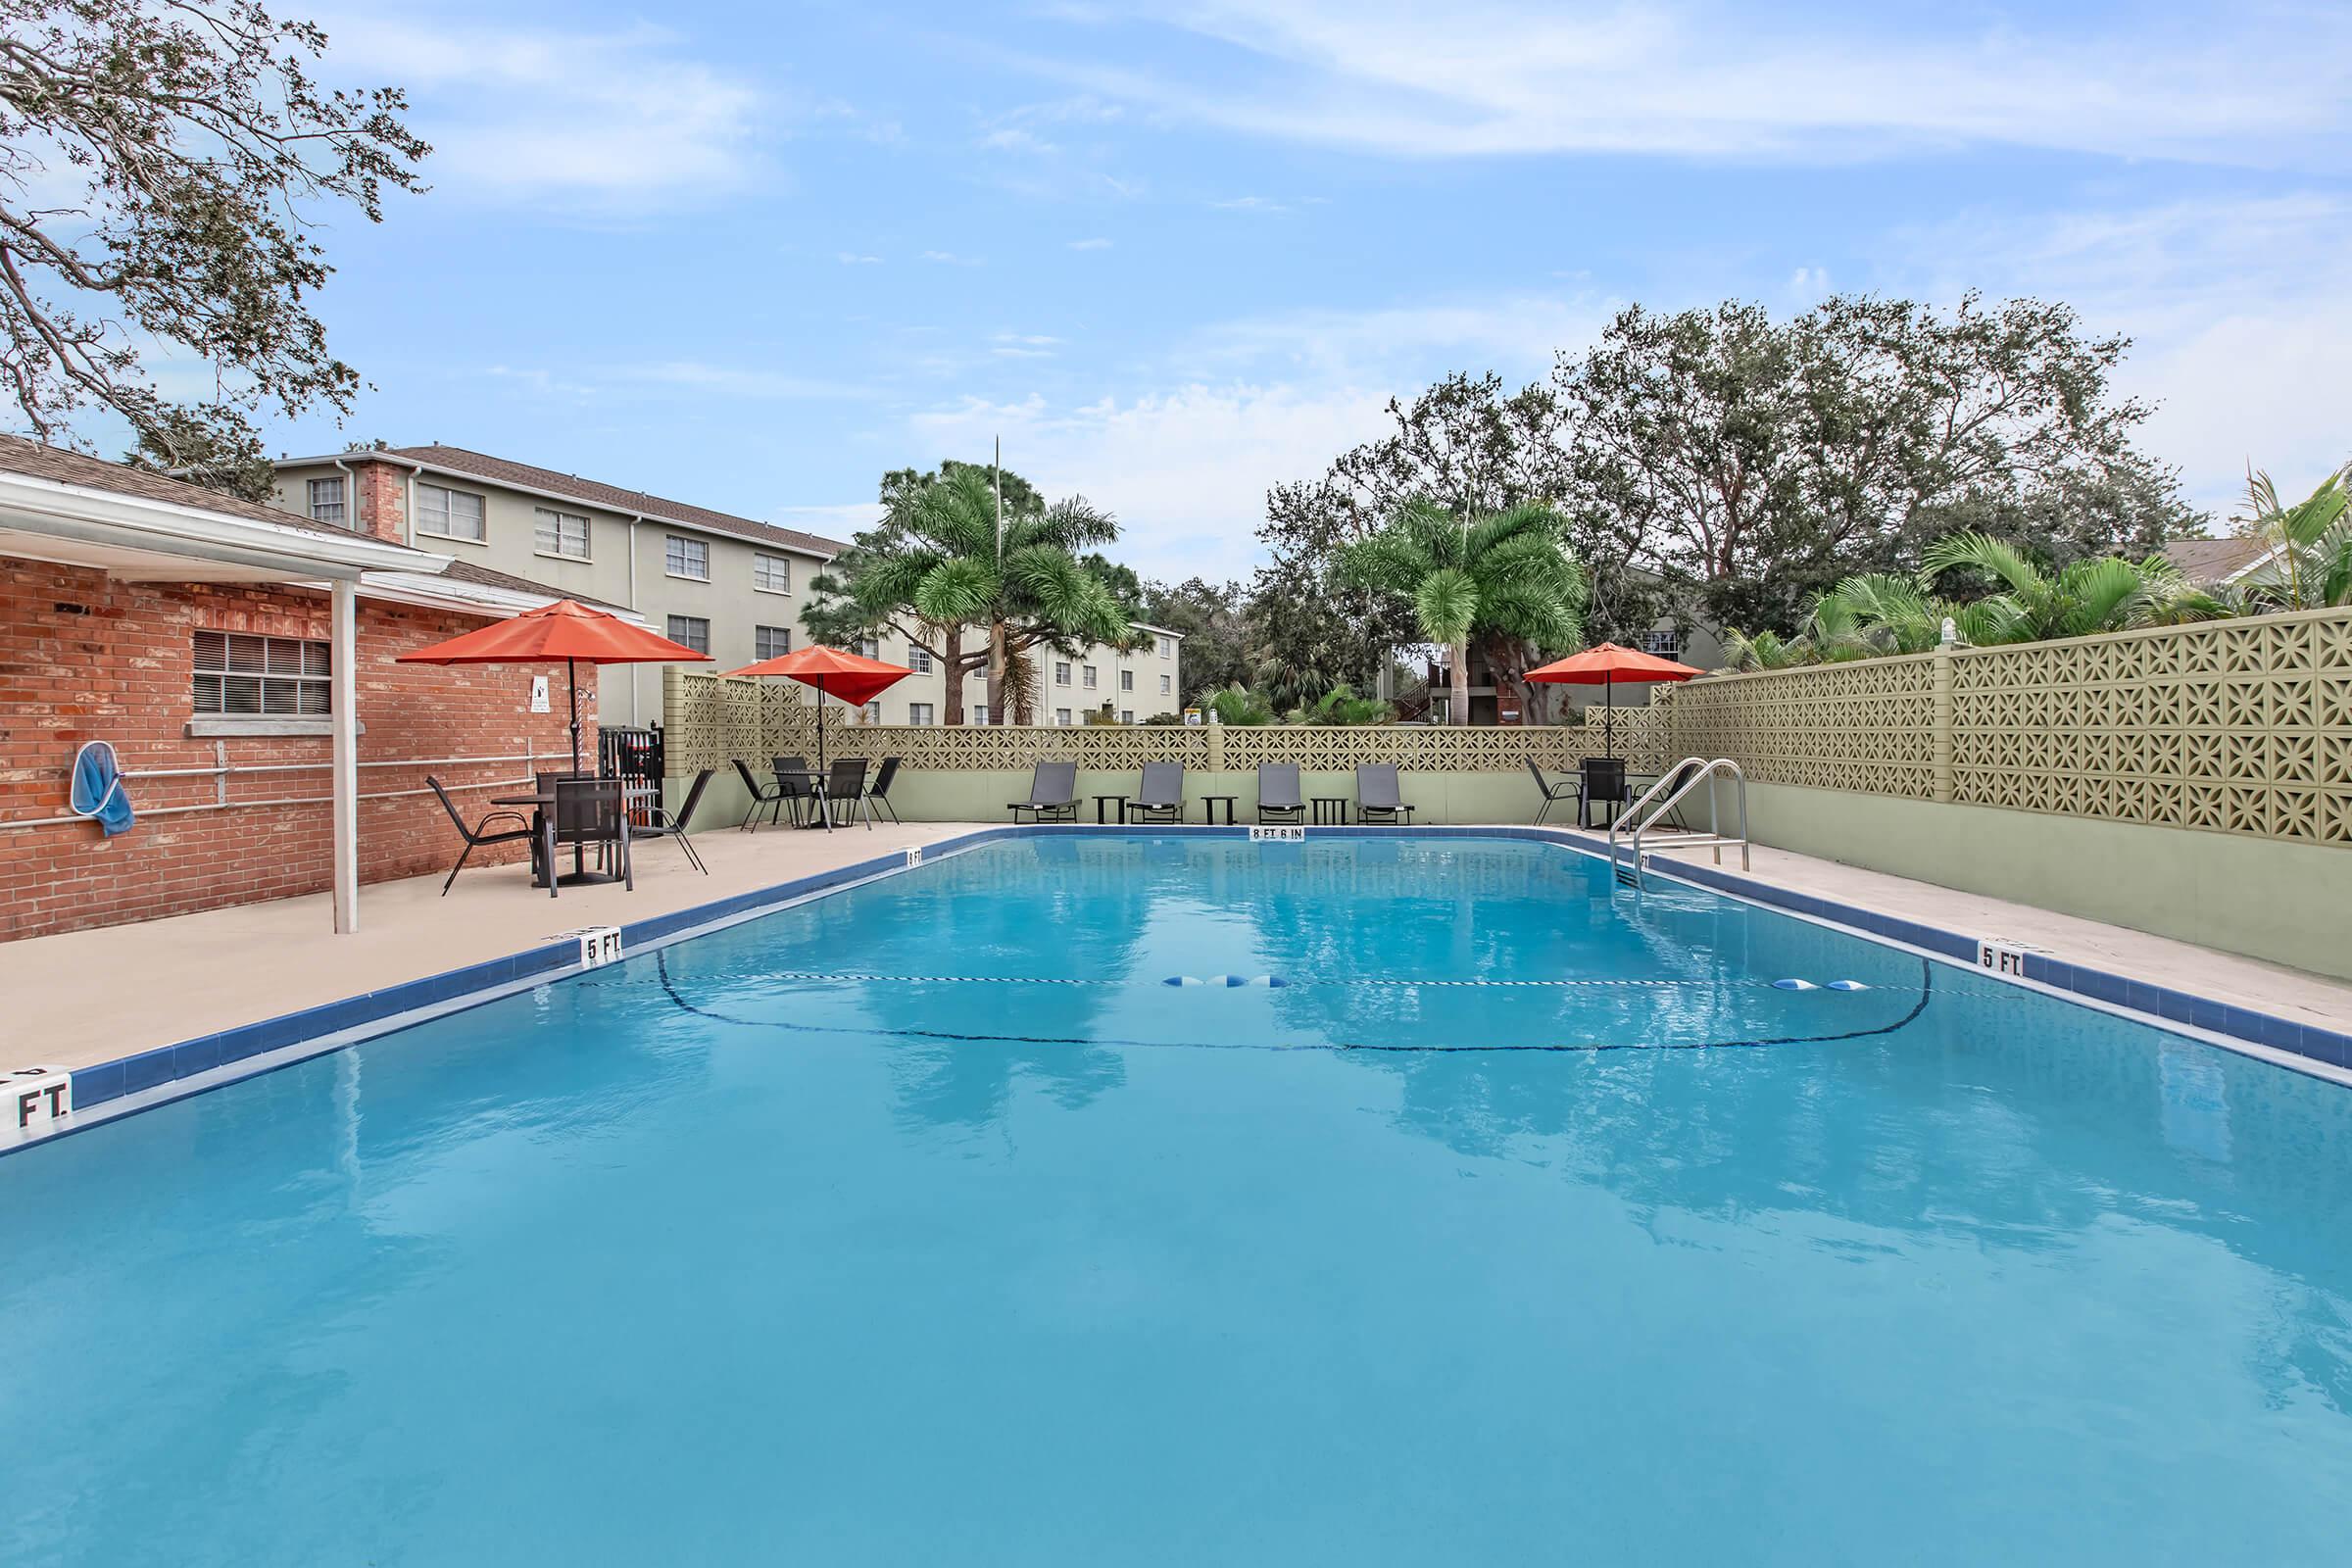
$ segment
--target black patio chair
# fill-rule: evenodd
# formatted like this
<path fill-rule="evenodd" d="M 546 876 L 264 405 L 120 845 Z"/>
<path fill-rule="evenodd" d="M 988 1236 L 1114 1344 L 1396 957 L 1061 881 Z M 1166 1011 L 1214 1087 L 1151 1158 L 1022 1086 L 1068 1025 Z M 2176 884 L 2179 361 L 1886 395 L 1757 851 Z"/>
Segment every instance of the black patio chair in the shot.
<path fill-rule="evenodd" d="M 629 824 L 623 781 L 617 778 L 560 777 L 553 780 L 554 808 L 542 816 L 542 834 L 551 897 L 557 896 L 562 878 L 557 872 L 556 852 L 561 845 L 597 845 L 601 866 L 609 854 L 616 858 L 625 888 L 633 892 L 633 872 L 629 852 Z"/>
<path fill-rule="evenodd" d="M 1260 822 L 1302 822 L 1305 808 L 1301 793 L 1299 767 L 1295 763 L 1260 763 L 1257 767 L 1257 815 Z"/>
<path fill-rule="evenodd" d="M 1150 822 L 1181 823 L 1183 819 L 1183 783 L 1185 769 L 1181 763 L 1160 761 L 1144 763 L 1137 795 L 1128 804 L 1126 808 L 1128 819 Z"/>
<path fill-rule="evenodd" d="M 707 876 L 708 871 L 688 836 L 688 829 L 704 793 L 715 775 L 715 769 L 707 767 L 700 770 L 692 782 L 678 810 L 672 814 L 657 798 L 641 807 L 646 820 L 632 823 L 631 839 L 675 837 L 690 864 Z"/>
<path fill-rule="evenodd" d="M 867 807 L 869 826 L 872 807 L 879 806 L 890 814 L 895 824 L 902 820 L 887 798 L 901 764 L 901 759 L 896 756 L 883 758 L 875 777 L 866 790 L 864 797 Z"/>
<path fill-rule="evenodd" d="M 858 820 L 862 811 L 869 760 L 862 758 L 842 758 L 833 760 L 822 786 L 822 799 L 817 802 L 817 808 L 823 814 L 828 831 L 835 825 L 847 825 Z M 864 820 L 870 832 L 872 824 L 868 813 Z"/>
<path fill-rule="evenodd" d="M 809 825 L 808 813 L 821 806 L 825 792 L 822 779 L 810 771 L 806 757 L 793 756 L 772 758 L 780 802 L 779 812 L 789 812 L 795 827 Z"/>
<path fill-rule="evenodd" d="M 1534 759 L 1526 759 L 1526 764 L 1542 792 L 1543 806 L 1534 821 L 1537 826 L 1544 823 L 1553 806 L 1564 801 L 1576 801 L 1581 808 L 1583 783 L 1580 777 L 1564 778 L 1556 781 L 1548 779 Z"/>
<path fill-rule="evenodd" d="M 424 781 L 438 799 L 464 841 L 464 847 L 441 891 L 444 897 L 473 850 L 507 842 L 533 841 L 534 863 L 537 856 L 536 834 L 528 818 L 515 809 L 504 808 L 491 811 L 470 827 L 466 824 L 443 784 L 428 774 Z M 515 826 L 493 830 L 491 824 L 502 819 L 512 821 Z"/>
<path fill-rule="evenodd" d="M 1076 784 L 1077 764 L 1068 760 L 1035 763 L 1031 793 L 1027 801 L 1008 804 L 1015 822 L 1019 822 L 1024 811 L 1029 812 L 1033 821 L 1074 821 L 1078 806 Z"/>
<path fill-rule="evenodd" d="M 1408 822 L 1415 808 L 1401 800 L 1397 766 L 1393 763 L 1363 763 L 1356 767 L 1357 813 L 1359 821 L 1370 823 L 1376 820 L 1392 823 Z"/>
<path fill-rule="evenodd" d="M 751 798 L 751 806 L 739 829 L 755 830 L 761 809 L 778 810 L 783 798 L 781 784 L 762 785 L 744 760 L 735 758 L 732 763 Z"/>
<path fill-rule="evenodd" d="M 1582 760 L 1580 767 L 1582 790 L 1578 813 L 1579 828 L 1591 827 L 1590 812 L 1593 807 L 1605 805 L 1610 808 L 1610 820 L 1614 820 L 1617 810 L 1629 801 L 1625 762 L 1622 759 L 1586 757 Z"/>

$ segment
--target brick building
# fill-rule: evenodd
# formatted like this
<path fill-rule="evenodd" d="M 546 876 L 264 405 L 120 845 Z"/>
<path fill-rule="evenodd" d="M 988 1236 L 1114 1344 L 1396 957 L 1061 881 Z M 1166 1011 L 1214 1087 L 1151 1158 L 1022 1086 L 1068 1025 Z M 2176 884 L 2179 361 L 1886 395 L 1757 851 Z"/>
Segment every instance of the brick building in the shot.
<path fill-rule="evenodd" d="M 524 579 L 19 438 L 0 436 L 0 940 L 154 917 L 334 888 L 338 928 L 356 926 L 358 884 L 444 869 L 456 854 L 456 835 L 422 778 L 439 777 L 470 817 L 485 809 L 480 797 L 569 758 L 562 666 L 433 666 L 396 663 L 399 654 L 550 602 L 553 591 Z M 113 840 L 68 811 L 69 772 L 81 743 L 100 739 L 117 748 L 138 824 Z M 534 677 L 551 676 L 549 711 L 533 711 Z M 593 682 L 582 691 L 584 717 L 593 725 Z"/>

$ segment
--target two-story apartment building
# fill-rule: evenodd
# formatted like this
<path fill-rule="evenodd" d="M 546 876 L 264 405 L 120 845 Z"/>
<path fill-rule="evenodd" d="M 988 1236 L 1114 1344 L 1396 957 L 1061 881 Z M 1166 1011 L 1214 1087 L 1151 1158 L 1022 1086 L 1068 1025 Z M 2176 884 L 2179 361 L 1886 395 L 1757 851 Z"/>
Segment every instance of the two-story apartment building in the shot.
<path fill-rule="evenodd" d="M 1075 725 L 1106 710 L 1113 722 L 1138 723 L 1158 714 L 1181 711 L 1185 689 L 1181 674 L 1181 633 L 1140 623 L 1136 629 L 1149 640 L 1137 649 L 1125 650 L 1098 644 L 1066 657 L 1045 646 L 1031 651 L 1034 722 L 1043 725 Z M 888 634 L 861 642 L 853 651 L 909 666 L 915 672 L 866 706 L 866 722 L 896 724 L 944 722 L 946 680 L 944 670 L 921 651 Z M 966 723 L 1002 722 L 1006 716 L 987 711 L 985 668 L 970 672 L 963 697 Z"/>
<path fill-rule="evenodd" d="M 718 669 L 734 668 L 803 644 L 800 618 L 810 577 L 845 547 L 843 542 L 461 448 L 431 445 L 281 460 L 276 466 L 276 505 L 312 519 L 392 538 L 576 595 L 629 608 L 673 640 L 710 655 Z M 612 666 L 601 674 L 601 710 L 612 723 L 648 723 L 661 716 L 659 666 Z"/>

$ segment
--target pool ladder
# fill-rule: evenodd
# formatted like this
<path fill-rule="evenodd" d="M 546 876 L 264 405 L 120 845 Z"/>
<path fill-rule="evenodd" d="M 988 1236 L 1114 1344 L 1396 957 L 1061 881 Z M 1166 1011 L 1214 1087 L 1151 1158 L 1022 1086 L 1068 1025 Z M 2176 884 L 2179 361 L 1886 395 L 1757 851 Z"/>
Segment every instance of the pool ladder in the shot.
<path fill-rule="evenodd" d="M 1739 764 L 1730 759 L 1704 760 L 1691 756 L 1668 771 L 1609 824 L 1609 855 L 1617 884 L 1640 890 L 1643 885 L 1644 840 L 1658 849 L 1712 848 L 1715 864 L 1722 864 L 1722 848 L 1736 844 L 1740 850 L 1740 870 L 1750 870 L 1744 776 Z M 1717 791 L 1708 788 L 1709 827 L 1704 833 L 1668 828 L 1651 835 L 1657 824 L 1694 789 L 1720 772 L 1728 774 L 1735 783 L 1740 832 L 1735 836 L 1722 833 Z M 1618 832 L 1630 823 L 1630 856 L 1620 859 L 1617 847 Z"/>

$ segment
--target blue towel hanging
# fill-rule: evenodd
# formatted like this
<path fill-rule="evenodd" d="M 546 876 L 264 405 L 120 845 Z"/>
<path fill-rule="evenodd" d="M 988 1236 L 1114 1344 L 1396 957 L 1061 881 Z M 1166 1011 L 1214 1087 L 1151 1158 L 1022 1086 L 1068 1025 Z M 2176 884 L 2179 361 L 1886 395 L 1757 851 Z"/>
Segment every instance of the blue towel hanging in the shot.
<path fill-rule="evenodd" d="M 127 797 L 115 749 L 107 741 L 86 742 L 77 752 L 73 767 L 69 808 L 76 814 L 96 820 L 109 839 L 133 827 L 136 818 Z"/>

